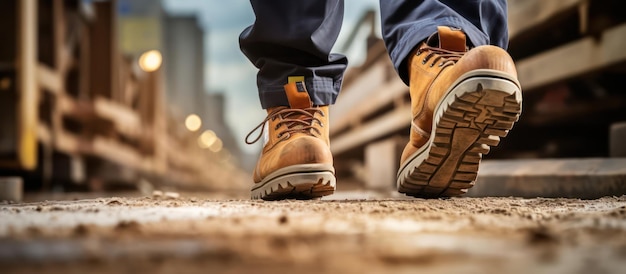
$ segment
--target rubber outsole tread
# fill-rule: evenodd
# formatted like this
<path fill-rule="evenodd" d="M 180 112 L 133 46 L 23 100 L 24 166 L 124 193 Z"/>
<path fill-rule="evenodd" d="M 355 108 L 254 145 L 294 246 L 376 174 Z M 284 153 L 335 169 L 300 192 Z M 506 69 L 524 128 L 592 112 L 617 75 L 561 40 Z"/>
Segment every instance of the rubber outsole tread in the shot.
<path fill-rule="evenodd" d="M 429 140 L 426 158 L 418 163 L 404 165 L 398 175 L 398 191 L 407 195 L 422 198 L 432 198 L 463 195 L 473 186 L 477 177 L 479 165 L 483 155 L 489 153 L 491 146 L 498 146 L 501 137 L 505 137 L 518 119 L 521 112 L 521 95 L 518 90 L 512 94 L 498 90 L 483 89 L 482 85 L 478 84 L 474 90 L 455 97 L 452 102 L 440 107 L 444 107 L 442 114 L 435 120 L 434 137 Z"/>
<path fill-rule="evenodd" d="M 314 199 L 333 194 L 335 190 L 336 182 L 333 175 L 329 176 L 320 176 L 316 179 L 303 182 L 293 183 L 289 180 L 277 180 L 264 189 L 252 192 L 251 199 L 260 199 L 272 201 L 273 200 L 283 200 L 288 199 L 305 200 Z"/>

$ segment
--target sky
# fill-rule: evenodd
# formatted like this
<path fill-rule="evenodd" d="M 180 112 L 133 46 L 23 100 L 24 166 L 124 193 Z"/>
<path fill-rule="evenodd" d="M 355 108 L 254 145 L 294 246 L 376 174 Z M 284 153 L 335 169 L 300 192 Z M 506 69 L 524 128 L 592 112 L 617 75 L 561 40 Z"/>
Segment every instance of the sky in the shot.
<path fill-rule="evenodd" d="M 217 92 L 223 92 L 226 98 L 225 115 L 227 122 L 240 142 L 241 149 L 252 154 L 258 150 L 259 146 L 246 146 L 244 140 L 246 134 L 265 118 L 266 112 L 261 109 L 256 86 L 256 69 L 240 51 L 238 41 L 239 34 L 248 26 L 254 22 L 255 18 L 248 0 L 163 0 L 164 7 L 168 13 L 174 14 L 197 15 L 205 32 L 205 71 L 206 75 L 205 82 L 206 91 L 210 93 Z M 373 9 L 378 9 L 378 0 L 345 0 L 344 23 L 335 48 L 339 49 L 348 35 L 353 30 L 356 23 L 366 10 Z M 332 51 L 347 54 L 350 65 L 357 65 L 364 56 L 365 43 L 361 45 L 355 45 L 349 52 Z"/>

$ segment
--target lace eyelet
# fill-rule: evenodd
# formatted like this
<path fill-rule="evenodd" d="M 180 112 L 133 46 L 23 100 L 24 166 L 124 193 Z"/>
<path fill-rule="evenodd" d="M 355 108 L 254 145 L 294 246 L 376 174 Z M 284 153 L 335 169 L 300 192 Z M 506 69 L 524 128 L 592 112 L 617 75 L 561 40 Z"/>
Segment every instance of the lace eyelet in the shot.
<path fill-rule="evenodd" d="M 441 62 L 438 66 L 439 67 L 443 67 L 444 63 L 445 62 Z"/>
<path fill-rule="evenodd" d="M 416 54 L 416 56 L 420 56 L 422 53 L 422 51 L 418 50 Z"/>
<path fill-rule="evenodd" d="M 422 65 L 426 64 L 427 61 L 425 57 L 422 61 Z"/>

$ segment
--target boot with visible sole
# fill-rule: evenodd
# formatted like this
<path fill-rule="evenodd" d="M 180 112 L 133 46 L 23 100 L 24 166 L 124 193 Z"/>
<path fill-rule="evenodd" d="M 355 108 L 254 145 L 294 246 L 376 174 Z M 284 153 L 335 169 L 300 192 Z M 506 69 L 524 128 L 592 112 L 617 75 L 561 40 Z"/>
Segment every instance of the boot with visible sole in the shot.
<path fill-rule="evenodd" d="M 311 199 L 333 194 L 335 189 L 336 181 L 334 174 L 333 160 L 329 145 L 328 114 L 328 106 L 312 106 L 303 82 L 298 82 L 285 85 L 286 93 L 290 103 L 290 107 L 282 106 L 268 109 L 268 116 L 257 128 L 263 130 L 258 138 L 250 143 L 256 142 L 265 131 L 265 144 L 261 155 L 254 172 L 254 185 L 251 190 L 252 199 L 276 200 L 289 199 Z"/>
<path fill-rule="evenodd" d="M 505 137 L 521 114 L 522 95 L 513 61 L 503 49 L 492 46 L 480 46 L 467 51 L 465 36 L 460 30 L 440 26 L 437 33 L 419 47 L 409 59 L 410 87 L 413 119 L 410 140 L 403 153 L 397 180 L 398 191 L 410 196 L 425 198 L 445 197 L 462 195 L 474 185 L 483 153 L 487 154 L 492 146 L 498 145 L 501 137 Z"/>

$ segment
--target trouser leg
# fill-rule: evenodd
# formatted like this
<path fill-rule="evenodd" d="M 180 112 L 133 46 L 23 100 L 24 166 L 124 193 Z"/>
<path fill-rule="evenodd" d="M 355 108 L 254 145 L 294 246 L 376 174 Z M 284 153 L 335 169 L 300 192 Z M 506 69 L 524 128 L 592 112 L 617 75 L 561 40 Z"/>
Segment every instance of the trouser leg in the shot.
<path fill-rule="evenodd" d="M 437 26 L 448 26 L 462 29 L 466 34 L 472 46 L 492 44 L 506 49 L 508 45 L 507 12 L 507 5 L 506 0 L 428 0 L 416 1 L 394 0 L 380 0 L 382 32 L 390 57 L 401 79 L 408 84 L 408 72 L 406 66 L 406 60 L 411 51 L 422 41 L 435 32 Z"/>
<path fill-rule="evenodd" d="M 304 76 L 307 89 L 311 99 L 315 105 L 329 105 L 335 102 L 347 64 L 347 59 L 344 55 L 330 53 L 340 31 L 343 18 L 344 5 L 343 0 L 251 0 L 252 7 L 256 16 L 256 21 L 242 32 L 240 36 L 240 49 L 259 70 L 257 80 L 259 95 L 263 108 L 289 105 L 283 87 L 287 82 L 289 76 Z"/>

